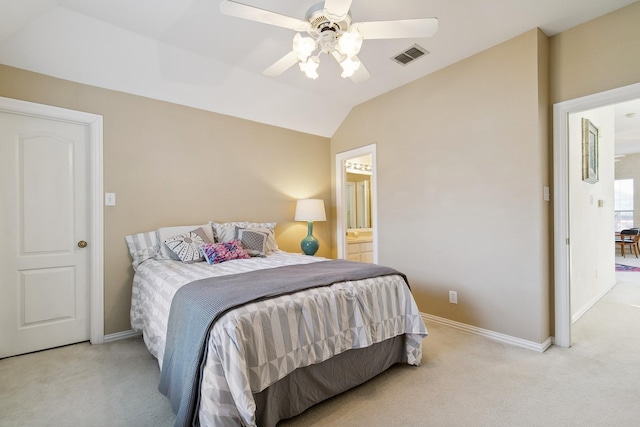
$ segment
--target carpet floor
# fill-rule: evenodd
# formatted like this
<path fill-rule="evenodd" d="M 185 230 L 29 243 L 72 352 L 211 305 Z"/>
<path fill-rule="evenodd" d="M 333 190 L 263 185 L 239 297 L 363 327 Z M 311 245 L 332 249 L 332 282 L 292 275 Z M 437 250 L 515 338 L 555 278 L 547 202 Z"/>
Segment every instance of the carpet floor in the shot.
<path fill-rule="evenodd" d="M 640 327 L 640 275 L 617 272 L 618 284 L 572 326 L 572 348 L 552 347 L 544 353 L 523 349 L 437 324 L 427 323 L 430 334 L 424 341 L 422 367 L 396 366 L 361 386 L 313 407 L 300 416 L 279 423 L 281 427 L 335 426 L 340 427 L 415 426 L 460 427 L 533 426 L 640 426 Z M 43 426 L 136 426 L 172 426 L 175 419 L 167 399 L 157 391 L 159 372 L 156 361 L 145 348 L 140 337 L 94 346 L 84 343 L 0 360 L 0 427 Z"/>

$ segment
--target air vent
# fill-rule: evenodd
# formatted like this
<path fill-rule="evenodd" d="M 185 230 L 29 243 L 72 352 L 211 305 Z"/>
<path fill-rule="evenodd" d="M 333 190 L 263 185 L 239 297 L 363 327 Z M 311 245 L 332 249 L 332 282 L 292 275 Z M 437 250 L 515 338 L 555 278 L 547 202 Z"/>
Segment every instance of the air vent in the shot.
<path fill-rule="evenodd" d="M 405 65 L 429 53 L 429 52 L 420 46 L 416 44 L 406 50 L 397 55 L 391 58 L 402 65 Z"/>

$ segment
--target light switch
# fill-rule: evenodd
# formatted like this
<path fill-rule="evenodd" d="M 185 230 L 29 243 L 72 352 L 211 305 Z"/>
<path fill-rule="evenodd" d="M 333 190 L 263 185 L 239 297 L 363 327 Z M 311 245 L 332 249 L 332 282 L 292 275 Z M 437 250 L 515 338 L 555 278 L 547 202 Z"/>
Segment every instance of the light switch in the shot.
<path fill-rule="evenodd" d="M 543 195 L 544 201 L 550 201 L 550 189 L 548 186 L 544 186 L 543 189 Z"/>
<path fill-rule="evenodd" d="M 105 193 L 105 206 L 115 206 L 116 204 L 116 197 L 115 193 Z"/>

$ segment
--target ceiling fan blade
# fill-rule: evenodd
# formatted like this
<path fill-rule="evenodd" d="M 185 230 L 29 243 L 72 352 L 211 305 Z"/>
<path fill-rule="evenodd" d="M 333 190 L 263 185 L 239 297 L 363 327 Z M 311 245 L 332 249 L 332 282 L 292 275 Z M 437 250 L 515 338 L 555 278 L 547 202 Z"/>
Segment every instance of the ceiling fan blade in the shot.
<path fill-rule="evenodd" d="M 292 51 L 287 54 L 277 61 L 272 65 L 263 71 L 263 74 L 270 77 L 274 77 L 279 75 L 294 65 L 299 62 L 297 54 Z"/>
<path fill-rule="evenodd" d="M 422 18 L 420 19 L 413 19 L 389 21 L 378 21 L 355 23 L 352 25 L 356 27 L 364 39 L 381 39 L 404 38 L 417 38 L 430 37 L 434 35 L 438 28 L 438 18 Z"/>
<path fill-rule="evenodd" d="M 305 21 L 262 9 L 247 5 L 230 0 L 223 0 L 220 5 L 220 10 L 222 14 L 281 27 L 291 29 L 295 31 L 306 31 L 310 28 L 310 24 Z"/>
<path fill-rule="evenodd" d="M 371 76 L 370 74 L 362 62 L 360 61 L 360 66 L 354 73 L 350 78 L 355 83 L 359 83 L 364 81 L 370 78 Z M 359 60 L 354 54 L 353 60 L 354 59 L 355 59 Z"/>
<path fill-rule="evenodd" d="M 349 11 L 352 1 L 353 0 L 325 0 L 324 9 L 327 14 L 330 18 L 340 21 Z"/>

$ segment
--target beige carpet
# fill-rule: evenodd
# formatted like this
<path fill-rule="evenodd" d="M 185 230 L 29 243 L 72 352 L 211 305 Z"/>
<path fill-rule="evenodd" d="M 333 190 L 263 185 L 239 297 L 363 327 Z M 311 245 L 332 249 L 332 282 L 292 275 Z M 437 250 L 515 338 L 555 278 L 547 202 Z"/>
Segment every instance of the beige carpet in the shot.
<path fill-rule="evenodd" d="M 553 347 L 542 354 L 500 343 L 435 324 L 427 324 L 431 335 L 424 341 L 424 357 L 422 367 L 397 366 L 362 386 L 314 407 L 299 417 L 280 423 L 284 426 L 547 426 L 640 426 L 640 273 L 618 273 L 619 284 L 573 326 L 573 347 L 569 349 Z M 145 349 L 141 339 L 135 338 L 96 346 L 81 344 L 28 355 L 0 360 L 0 426 L 171 426 L 174 419 L 167 400 L 157 390 L 159 374 L 156 362 Z"/>

